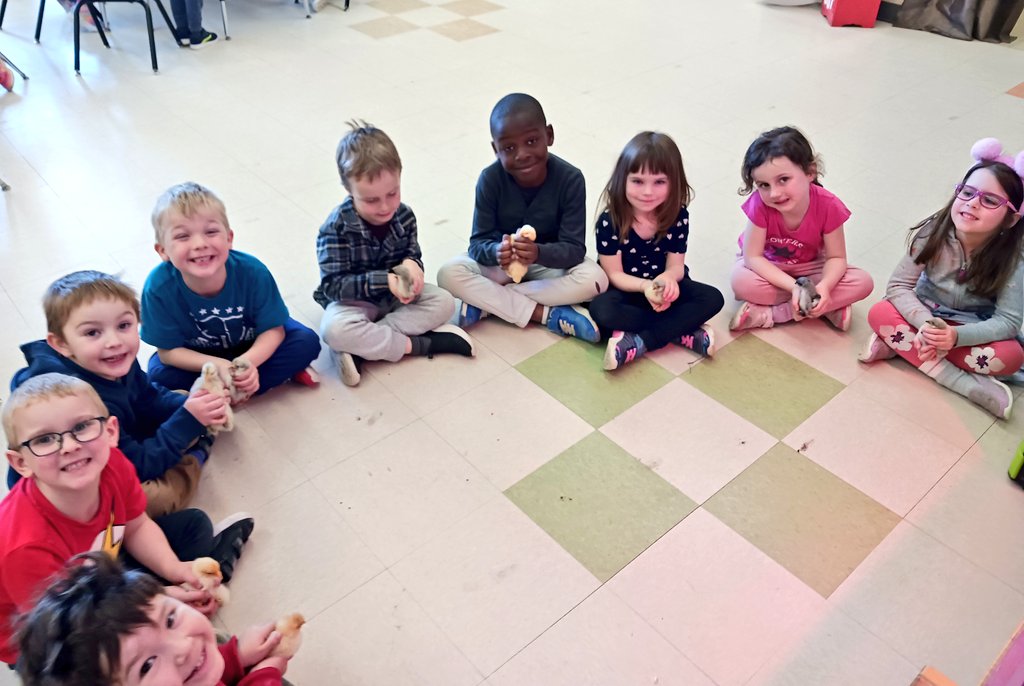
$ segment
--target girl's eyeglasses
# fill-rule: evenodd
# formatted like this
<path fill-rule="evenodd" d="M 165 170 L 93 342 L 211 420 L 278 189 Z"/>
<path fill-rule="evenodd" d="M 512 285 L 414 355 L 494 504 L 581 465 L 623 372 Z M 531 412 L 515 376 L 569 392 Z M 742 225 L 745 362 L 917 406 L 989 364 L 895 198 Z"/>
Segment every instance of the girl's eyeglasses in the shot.
<path fill-rule="evenodd" d="M 20 444 L 38 457 L 47 457 L 55 454 L 61 450 L 66 435 L 71 435 L 80 445 L 97 439 L 101 434 L 104 426 L 109 417 L 96 417 L 79 421 L 76 425 L 67 431 L 47 433 L 32 438 Z"/>
<path fill-rule="evenodd" d="M 967 201 L 977 197 L 981 206 L 987 209 L 995 210 L 1005 205 L 1009 206 L 1014 213 L 1019 214 L 1019 211 L 1008 199 L 992 193 L 980 190 L 972 186 L 960 183 L 955 186 L 955 194 L 957 198 Z"/>

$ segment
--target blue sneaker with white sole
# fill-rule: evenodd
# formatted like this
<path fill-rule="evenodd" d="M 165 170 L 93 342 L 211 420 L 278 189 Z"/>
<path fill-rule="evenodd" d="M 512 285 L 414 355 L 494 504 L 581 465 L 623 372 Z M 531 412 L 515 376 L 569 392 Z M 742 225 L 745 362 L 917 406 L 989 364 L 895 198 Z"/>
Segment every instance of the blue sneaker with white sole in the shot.
<path fill-rule="evenodd" d="M 473 325 L 486 315 L 480 308 L 467 303 L 463 302 L 460 309 L 458 322 L 458 326 L 462 328 Z"/>
<path fill-rule="evenodd" d="M 575 305 L 572 306 L 557 306 L 550 309 L 547 323 L 547 327 L 553 332 L 565 336 L 572 336 L 593 343 L 600 342 L 600 333 L 597 325 L 586 309 Z"/>

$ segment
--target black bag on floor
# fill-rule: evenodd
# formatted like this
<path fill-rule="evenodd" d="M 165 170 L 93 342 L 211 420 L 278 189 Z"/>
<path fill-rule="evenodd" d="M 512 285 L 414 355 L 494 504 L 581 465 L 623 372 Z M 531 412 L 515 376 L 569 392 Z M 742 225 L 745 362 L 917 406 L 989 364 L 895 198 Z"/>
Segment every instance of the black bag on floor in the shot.
<path fill-rule="evenodd" d="M 923 30 L 962 40 L 976 39 L 991 42 L 1012 42 L 1010 32 L 1024 11 L 1024 0 L 906 0 L 899 9 L 895 21 L 895 27 Z"/>

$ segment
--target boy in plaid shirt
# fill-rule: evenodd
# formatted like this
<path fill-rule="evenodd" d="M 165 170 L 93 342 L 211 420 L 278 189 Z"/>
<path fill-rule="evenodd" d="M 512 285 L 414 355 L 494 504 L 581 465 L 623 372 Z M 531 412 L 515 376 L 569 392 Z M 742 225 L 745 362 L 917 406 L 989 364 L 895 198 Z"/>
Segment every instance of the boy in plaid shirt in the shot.
<path fill-rule="evenodd" d="M 406 355 L 457 354 L 475 356 L 473 342 L 464 331 L 447 323 L 454 313 L 455 301 L 447 291 L 431 284 L 425 284 L 415 216 L 410 208 L 401 202 L 400 191 L 401 162 L 395 146 L 386 133 L 364 122 L 351 122 L 351 131 L 342 138 L 335 153 L 341 182 L 349 196 L 333 210 L 320 229 L 316 245 L 322 281 L 312 296 L 325 309 L 320 332 L 335 358 L 343 382 L 351 387 L 359 384 L 361 360 L 397 361 Z"/>

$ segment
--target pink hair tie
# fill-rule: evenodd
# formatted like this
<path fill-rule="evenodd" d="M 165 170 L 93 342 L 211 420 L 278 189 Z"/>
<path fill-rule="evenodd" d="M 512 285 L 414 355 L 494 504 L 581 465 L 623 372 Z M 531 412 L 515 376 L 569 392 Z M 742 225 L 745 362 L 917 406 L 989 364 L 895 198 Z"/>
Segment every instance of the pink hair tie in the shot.
<path fill-rule="evenodd" d="M 1003 153 L 1003 147 L 1000 141 L 994 138 L 985 138 L 976 142 L 971 149 L 971 156 L 976 162 L 991 161 L 1001 162 L 1014 170 L 1024 182 L 1024 150 L 1014 157 Z"/>

